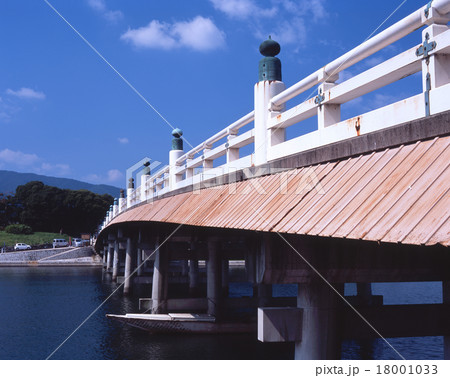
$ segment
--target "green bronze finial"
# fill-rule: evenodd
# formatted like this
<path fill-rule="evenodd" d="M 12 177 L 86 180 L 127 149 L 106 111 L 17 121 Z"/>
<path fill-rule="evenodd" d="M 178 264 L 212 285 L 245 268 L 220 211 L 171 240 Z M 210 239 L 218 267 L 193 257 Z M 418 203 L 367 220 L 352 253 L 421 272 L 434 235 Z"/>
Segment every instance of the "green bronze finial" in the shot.
<path fill-rule="evenodd" d="M 114 198 L 114 205 L 118 205 L 118 199 L 116 198 Z"/>
<path fill-rule="evenodd" d="M 134 179 L 132 178 L 129 179 L 128 188 L 130 189 L 134 189 Z"/>
<path fill-rule="evenodd" d="M 120 198 L 125 198 L 124 191 L 124 189 L 120 189 Z"/>
<path fill-rule="evenodd" d="M 143 175 L 150 175 L 150 161 L 146 161 L 143 165 L 144 167 L 143 171 Z"/>
<path fill-rule="evenodd" d="M 172 131 L 172 134 L 174 138 L 172 141 L 172 150 L 183 150 L 183 141 L 181 138 L 181 137 L 183 134 L 182 130 L 178 128 L 177 128 Z"/>
<path fill-rule="evenodd" d="M 271 81 L 275 80 L 280 81 L 282 80 L 281 75 L 281 61 L 275 57 L 280 52 L 281 48 L 278 42 L 271 39 L 271 35 L 268 39 L 262 42 L 259 48 L 260 53 L 264 56 L 259 63 L 259 81 L 264 81 L 268 80 Z"/>

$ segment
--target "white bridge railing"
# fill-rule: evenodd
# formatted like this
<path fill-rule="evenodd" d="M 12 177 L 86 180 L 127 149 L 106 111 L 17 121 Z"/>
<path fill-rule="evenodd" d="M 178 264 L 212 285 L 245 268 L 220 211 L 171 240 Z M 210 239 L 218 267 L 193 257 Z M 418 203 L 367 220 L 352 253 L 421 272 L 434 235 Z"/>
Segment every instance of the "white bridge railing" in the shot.
<path fill-rule="evenodd" d="M 169 192 L 238 170 L 267 163 L 297 153 L 445 111 L 450 109 L 450 31 L 447 25 L 450 19 L 450 0 L 434 0 L 408 16 L 285 90 L 283 82 L 264 81 L 255 84 L 255 110 L 228 126 L 189 151 L 171 151 L 169 164 L 155 174 L 141 176 L 141 187 L 128 189 L 126 200 L 122 199 L 121 205 L 113 214 L 117 214 L 141 202 L 151 200 Z M 416 95 L 346 120 L 341 120 L 341 105 L 420 71 L 423 89 Z M 424 26 L 422 34 L 416 45 L 392 58 L 338 84 L 339 73 Z M 317 130 L 286 141 L 285 129 L 292 127 L 302 127 L 302 121 L 317 115 Z M 286 109 L 286 102 L 293 99 L 311 89 L 317 86 L 317 96 Z M 107 215 L 103 227 L 114 217 Z M 247 154 L 243 155 L 243 148 L 252 144 L 253 148 L 247 147 Z M 251 129 L 241 133 L 241 129 L 247 126 Z M 221 165 L 214 164 L 223 156 Z"/>

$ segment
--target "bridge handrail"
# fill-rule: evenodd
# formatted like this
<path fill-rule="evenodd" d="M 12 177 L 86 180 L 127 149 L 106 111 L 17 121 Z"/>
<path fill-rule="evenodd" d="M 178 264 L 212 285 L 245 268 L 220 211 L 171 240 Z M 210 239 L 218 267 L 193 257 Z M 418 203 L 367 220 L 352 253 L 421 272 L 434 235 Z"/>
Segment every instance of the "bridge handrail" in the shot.
<path fill-rule="evenodd" d="M 144 181 L 142 192 L 140 187 L 128 193 L 131 197 L 128 203 L 134 205 L 139 202 L 209 178 L 208 174 L 214 174 L 222 169 L 232 166 L 238 169 L 261 163 L 257 158 L 263 156 L 263 163 L 316 147 L 359 135 L 361 126 L 360 122 L 364 121 L 364 133 L 450 109 L 450 104 L 438 99 L 450 96 L 450 69 L 443 68 L 432 63 L 424 64 L 424 59 L 436 54 L 450 54 L 450 31 L 446 25 L 450 19 L 450 0 L 434 0 L 288 88 L 278 91 L 265 105 L 266 113 L 253 110 L 188 151 L 177 156 L 167 165 Z M 346 102 L 420 71 L 422 69 L 423 92 L 401 101 L 401 109 L 398 102 L 344 121 L 340 121 L 340 105 Z M 419 54 L 419 50 L 429 40 L 424 37 L 420 40 L 422 45 L 413 47 L 392 58 L 342 82 L 336 83 L 339 73 L 425 25 L 429 25 L 430 38 L 435 44 L 427 56 Z M 283 139 L 272 142 L 267 139 L 264 151 L 257 151 L 256 141 L 257 133 L 259 138 L 270 130 L 284 129 L 318 114 L 318 130 L 290 140 Z M 285 103 L 318 84 L 319 95 L 327 93 L 325 97 L 307 100 L 287 110 L 284 109 Z M 239 156 L 239 149 L 254 142 L 255 146 L 254 152 L 244 157 Z M 226 164 L 213 168 L 213 160 L 227 154 Z M 239 130 L 252 122 L 256 122 L 251 129 L 238 135 Z M 427 70 L 432 71 L 433 75 L 440 76 L 439 70 L 448 70 L 439 78 L 431 78 Z M 227 137 L 227 141 L 213 148 L 213 144 Z M 203 170 L 194 174 L 194 169 L 201 166 Z M 430 97 L 436 100 L 430 108 Z M 425 104 L 426 108 L 418 106 L 421 102 Z M 200 156 L 194 156 L 202 152 Z"/>
<path fill-rule="evenodd" d="M 229 135 L 236 135 L 241 128 L 247 125 L 253 121 L 255 112 L 251 110 L 251 112 L 242 117 L 238 120 L 218 132 L 214 135 L 198 145 L 184 154 L 176 160 L 177 165 L 182 165 L 188 158 L 192 158 L 195 154 L 199 152 L 205 148 L 209 148 L 216 142 L 225 137 Z"/>
<path fill-rule="evenodd" d="M 332 76 L 338 74 L 344 70 L 397 41 L 426 24 L 430 22 L 431 17 L 424 17 L 427 4 L 383 31 L 372 37 L 315 72 L 311 74 L 272 98 L 271 103 L 272 108 L 278 107 L 307 90 L 324 81 L 328 76 Z M 450 12 L 450 0 L 436 0 L 430 2 L 433 8 L 444 15 Z"/>

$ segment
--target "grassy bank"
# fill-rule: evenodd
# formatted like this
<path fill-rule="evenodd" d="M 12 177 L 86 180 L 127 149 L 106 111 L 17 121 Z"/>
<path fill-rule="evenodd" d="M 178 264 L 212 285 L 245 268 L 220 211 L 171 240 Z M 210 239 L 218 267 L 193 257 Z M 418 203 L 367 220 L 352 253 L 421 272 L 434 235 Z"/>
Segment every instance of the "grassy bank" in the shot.
<path fill-rule="evenodd" d="M 40 245 L 50 243 L 56 238 L 63 238 L 69 241 L 69 236 L 65 234 L 60 235 L 59 233 L 36 232 L 30 235 L 19 235 L 6 233 L 5 231 L 0 231 L 0 249 L 6 244 L 6 246 L 13 247 L 17 243 L 25 243 L 31 245 Z"/>

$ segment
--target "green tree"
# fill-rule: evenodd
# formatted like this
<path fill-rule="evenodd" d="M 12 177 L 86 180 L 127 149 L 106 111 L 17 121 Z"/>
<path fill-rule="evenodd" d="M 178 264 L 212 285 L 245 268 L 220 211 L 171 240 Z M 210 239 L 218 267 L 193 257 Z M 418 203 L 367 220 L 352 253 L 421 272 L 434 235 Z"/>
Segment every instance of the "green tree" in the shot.
<path fill-rule="evenodd" d="M 0 193 L 0 229 L 2 229 L 11 223 L 15 223 L 19 221 L 19 207 L 15 197 L 11 195 L 5 195 L 2 193 Z"/>
<path fill-rule="evenodd" d="M 109 207 L 113 202 L 113 198 L 109 195 L 99 195 L 86 190 L 67 190 L 45 185 L 37 180 L 17 187 L 15 196 L 17 201 L 21 208 L 19 216 L 21 222 L 30 226 L 36 231 L 60 232 L 61 230 L 65 233 L 77 235 L 83 232 L 94 232 L 99 223 L 100 223 Z"/>

